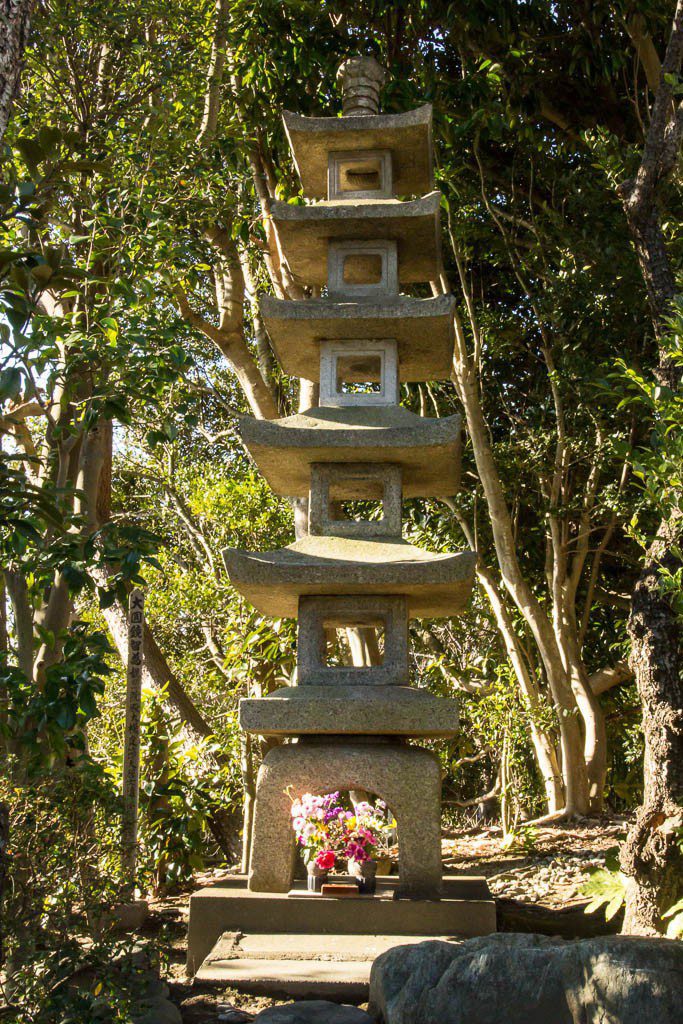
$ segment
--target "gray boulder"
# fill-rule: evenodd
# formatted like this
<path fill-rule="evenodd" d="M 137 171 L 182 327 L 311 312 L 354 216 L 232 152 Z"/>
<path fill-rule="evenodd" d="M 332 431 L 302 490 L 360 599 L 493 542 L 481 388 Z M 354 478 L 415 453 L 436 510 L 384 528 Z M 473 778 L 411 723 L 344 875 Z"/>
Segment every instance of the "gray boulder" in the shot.
<path fill-rule="evenodd" d="M 271 1007 L 261 1012 L 255 1019 L 254 1024 L 372 1024 L 372 1018 L 366 1013 L 355 1006 L 338 1004 L 322 1000 L 298 1001 L 297 1002 Z"/>
<path fill-rule="evenodd" d="M 516 1024 L 670 1024 L 683 1020 L 683 944 L 674 941 L 623 936 L 609 936 L 570 942 L 538 935 L 501 933 L 457 943 L 433 941 L 394 948 L 379 956 L 372 966 L 369 1011 L 386 1024 Z"/>

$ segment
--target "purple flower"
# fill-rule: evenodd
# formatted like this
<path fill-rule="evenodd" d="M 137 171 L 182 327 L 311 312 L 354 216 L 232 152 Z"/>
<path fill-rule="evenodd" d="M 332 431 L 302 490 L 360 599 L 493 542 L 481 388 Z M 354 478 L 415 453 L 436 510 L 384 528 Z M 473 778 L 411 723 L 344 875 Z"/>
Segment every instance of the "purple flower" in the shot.
<path fill-rule="evenodd" d="M 365 848 L 361 843 L 352 840 L 347 845 L 345 851 L 345 856 L 349 859 L 354 861 L 360 863 L 370 860 L 370 857 Z"/>

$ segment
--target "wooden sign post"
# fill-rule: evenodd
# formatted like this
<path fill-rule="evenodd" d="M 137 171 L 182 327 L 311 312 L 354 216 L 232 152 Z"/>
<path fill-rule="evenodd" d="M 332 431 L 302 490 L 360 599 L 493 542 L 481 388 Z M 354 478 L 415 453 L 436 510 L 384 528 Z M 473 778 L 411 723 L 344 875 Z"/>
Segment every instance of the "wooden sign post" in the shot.
<path fill-rule="evenodd" d="M 141 706 L 144 623 L 144 594 L 138 589 L 134 589 L 129 595 L 127 680 L 122 789 L 123 804 L 121 842 L 123 876 L 131 897 L 135 888 L 137 848 L 138 812 L 140 758 Z"/>

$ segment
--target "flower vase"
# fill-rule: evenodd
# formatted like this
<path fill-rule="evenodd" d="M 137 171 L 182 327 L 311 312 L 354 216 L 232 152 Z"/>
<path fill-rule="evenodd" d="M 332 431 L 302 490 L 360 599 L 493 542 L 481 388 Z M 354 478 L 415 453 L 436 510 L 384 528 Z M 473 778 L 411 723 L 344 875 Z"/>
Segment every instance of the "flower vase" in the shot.
<path fill-rule="evenodd" d="M 390 857 L 386 856 L 381 856 L 375 860 L 376 866 L 376 875 L 390 875 L 392 868 L 392 862 Z"/>
<path fill-rule="evenodd" d="M 313 860 L 307 864 L 307 890 L 313 892 L 320 892 L 322 886 L 326 881 L 329 874 L 329 870 L 320 868 Z"/>
<path fill-rule="evenodd" d="M 358 881 L 359 893 L 369 895 L 376 893 L 376 885 L 377 863 L 372 860 L 360 862 L 353 860 L 348 860 L 348 867 L 349 874 Z"/>

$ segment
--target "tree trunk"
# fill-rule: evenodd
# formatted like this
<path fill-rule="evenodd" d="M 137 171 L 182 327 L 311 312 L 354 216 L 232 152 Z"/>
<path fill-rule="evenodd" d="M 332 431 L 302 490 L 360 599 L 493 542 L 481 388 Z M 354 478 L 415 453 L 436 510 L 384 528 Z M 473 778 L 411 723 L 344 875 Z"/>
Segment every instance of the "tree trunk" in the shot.
<path fill-rule="evenodd" d="M 165 690 L 169 702 L 179 714 L 184 725 L 199 738 L 206 739 L 213 735 L 213 731 L 180 682 L 170 669 L 149 628 L 145 624 L 143 681 L 159 690 Z M 234 813 L 225 808 L 218 808 L 212 815 L 209 822 L 214 839 L 227 859 L 232 861 L 236 854 L 238 828 Z M 128 655 L 126 613 L 117 603 L 102 611 L 122 661 L 125 665 Z M 228 765 L 229 759 L 217 754 L 214 758 L 219 765 Z M 102 577 L 100 582 L 105 582 L 107 577 Z"/>
<path fill-rule="evenodd" d="M 454 375 L 459 397 L 464 407 L 478 473 L 485 495 L 499 567 L 504 585 L 527 623 L 536 643 L 547 677 L 558 719 L 565 798 L 565 813 L 569 816 L 588 813 L 589 791 L 577 705 L 560 654 L 552 624 L 522 574 L 516 552 L 509 512 L 489 441 L 488 429 L 479 397 L 473 369 L 466 351 L 462 324 L 457 321 L 454 363 Z"/>
<path fill-rule="evenodd" d="M 21 72 L 23 67 L 23 54 L 28 38 L 33 0 L 0 0 L 0 143 L 10 118 L 12 102 L 18 92 Z"/>
<path fill-rule="evenodd" d="M 683 657 L 681 619 L 663 591 L 663 574 L 675 574 L 682 568 L 679 548 L 683 525 L 683 512 L 679 509 L 663 520 L 648 553 L 633 595 L 628 627 L 631 643 L 631 662 L 643 708 L 644 762 L 644 798 L 620 855 L 626 883 L 625 933 L 656 934 L 664 931 L 660 915 L 683 895 L 683 857 L 675 830 L 683 826 Z M 618 192 L 635 246 L 650 305 L 653 326 L 660 343 L 659 360 L 655 373 L 661 384 L 677 391 L 681 383 L 680 368 L 671 361 L 663 341 L 675 291 L 675 278 L 662 231 L 658 201 L 659 189 L 679 160 L 683 118 L 683 108 L 674 91 L 683 62 L 683 0 L 678 0 L 640 163 L 636 176 L 620 185 Z"/>
<path fill-rule="evenodd" d="M 525 702 L 529 710 L 529 728 L 535 756 L 543 783 L 546 796 L 547 811 L 552 814 L 561 810 L 564 804 L 562 775 L 554 743 L 549 735 L 538 726 L 537 720 L 542 700 L 537 683 L 529 671 L 516 636 L 510 615 L 499 591 L 489 571 L 483 567 L 479 567 L 477 573 L 479 579 L 486 592 L 495 616 L 498 628 L 503 638 L 507 653 L 513 667 Z"/>
<path fill-rule="evenodd" d="M 255 797 L 255 785 L 254 770 L 251 746 L 251 738 L 248 733 L 240 732 L 240 747 L 242 779 L 244 794 L 242 840 L 241 871 L 244 874 L 248 873 L 253 823 L 253 816 Z"/>
<path fill-rule="evenodd" d="M 636 586 L 628 626 L 632 644 L 631 661 L 643 707 L 644 761 L 644 797 L 621 853 L 621 866 L 626 878 L 626 909 L 623 932 L 633 934 L 655 935 L 665 930 L 660 915 L 683 896 L 683 857 L 675 829 L 683 827 L 683 680 L 681 676 L 682 628 L 660 586 L 661 569 L 676 570 L 679 561 L 672 553 L 683 529 L 683 515 L 678 515 L 676 523 L 666 522 L 648 553 L 644 570 Z"/>
<path fill-rule="evenodd" d="M 163 791 L 168 786 L 169 778 L 169 742 L 164 725 L 158 722 L 158 730 L 155 742 L 155 752 L 150 769 L 152 777 L 155 781 L 156 797 L 152 800 L 148 809 L 148 815 L 151 821 L 157 821 L 164 818 L 168 813 L 170 804 L 168 797 Z M 161 894 L 165 889 L 167 882 L 168 861 L 165 855 L 161 853 L 156 865 L 154 887 L 155 895 Z"/>
<path fill-rule="evenodd" d="M 604 806 L 604 794 L 607 770 L 607 739 L 605 717 L 599 701 L 590 685 L 588 675 L 580 652 L 576 626 L 572 616 L 566 616 L 560 628 L 561 635 L 558 640 L 565 662 L 574 695 L 583 721 L 584 735 L 584 757 L 589 788 L 589 814 L 601 814 Z M 573 621 L 566 621 L 569 617 Z"/>
<path fill-rule="evenodd" d="M 28 596 L 28 591 L 25 578 L 22 574 L 16 571 L 5 570 L 6 587 L 11 602 L 14 620 L 14 634 L 17 647 L 17 654 L 18 666 L 28 680 L 32 680 L 34 653 L 33 615 Z"/>

